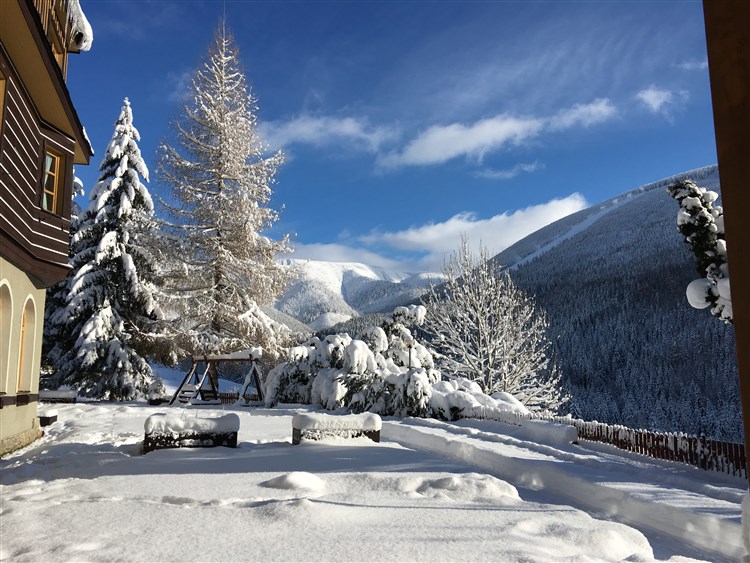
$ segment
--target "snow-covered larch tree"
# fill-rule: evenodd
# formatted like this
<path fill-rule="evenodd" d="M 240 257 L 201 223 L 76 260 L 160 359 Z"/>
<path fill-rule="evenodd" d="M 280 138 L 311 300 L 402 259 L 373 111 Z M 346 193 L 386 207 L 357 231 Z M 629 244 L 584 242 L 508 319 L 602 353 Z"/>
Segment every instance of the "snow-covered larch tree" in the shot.
<path fill-rule="evenodd" d="M 723 208 L 713 203 L 719 198 L 716 192 L 699 187 L 692 180 L 682 180 L 668 187 L 669 194 L 676 199 L 680 205 L 677 218 L 678 230 L 685 237 L 685 241 L 690 244 L 696 257 L 698 273 L 704 277 L 695 280 L 689 284 L 686 292 L 689 303 L 695 308 L 701 309 L 711 306 L 711 313 L 730 325 L 733 319 L 723 215 Z"/>
<path fill-rule="evenodd" d="M 78 227 L 71 240 L 71 271 L 67 279 L 67 294 L 64 305 L 49 315 L 50 324 L 56 328 L 49 358 L 55 370 L 50 379 L 51 386 L 69 385 L 85 395 L 103 398 L 128 400 L 143 397 L 152 380 L 152 370 L 142 355 L 149 347 L 152 325 L 161 314 L 154 298 L 155 261 L 144 241 L 149 239 L 154 226 L 153 205 L 150 194 L 140 178 L 148 181 L 149 173 L 138 148 L 139 134 L 134 125 L 130 103 L 126 98 L 100 167 L 101 175 L 90 196 L 90 205 L 80 219 Z"/>
<path fill-rule="evenodd" d="M 170 315 L 174 320 L 174 327 L 182 337 L 177 340 L 184 351 L 192 353 L 228 352 L 253 346 L 264 347 L 264 357 L 275 357 L 286 344 L 289 332 L 262 313 L 260 306 L 270 304 L 286 287 L 287 269 L 275 261 L 276 255 L 288 250 L 288 238 L 275 241 L 261 234 L 278 220 L 278 213 L 268 206 L 275 174 L 284 159 L 280 151 L 268 156 L 257 129 L 257 104 L 240 67 L 237 48 L 222 21 L 205 60 L 193 78 L 190 100 L 184 107 L 184 113 L 175 121 L 176 145 L 162 144 L 159 170 L 161 182 L 171 191 L 171 197 L 162 202 L 169 220 L 164 226 L 165 297 L 169 298 Z"/>
<path fill-rule="evenodd" d="M 445 376 L 462 376 L 479 384 L 483 392 L 490 394 L 504 392 L 512 394 L 530 409 L 556 413 L 562 409 L 569 400 L 562 388 L 561 377 L 549 355 L 550 346 L 546 336 L 547 323 L 544 313 L 536 306 L 535 301 L 516 286 L 508 274 L 500 272 L 490 260 L 486 249 L 482 248 L 478 257 L 472 254 L 467 239 L 462 237 L 458 251 L 450 256 L 443 269 L 445 278 L 441 286 L 431 285 L 425 298 L 428 314 L 423 328 L 432 336 L 431 346 L 435 349 L 437 366 Z"/>

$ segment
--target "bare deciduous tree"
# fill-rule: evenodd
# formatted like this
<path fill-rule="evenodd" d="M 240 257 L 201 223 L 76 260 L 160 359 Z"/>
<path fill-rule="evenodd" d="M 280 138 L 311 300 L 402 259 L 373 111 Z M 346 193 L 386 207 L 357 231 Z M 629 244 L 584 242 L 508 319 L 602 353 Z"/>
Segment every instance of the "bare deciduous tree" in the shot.
<path fill-rule="evenodd" d="M 567 401 L 567 395 L 561 390 L 561 377 L 549 356 L 549 343 L 546 338 L 547 322 L 544 313 L 537 308 L 533 299 L 518 288 L 507 273 L 503 273 L 490 261 L 486 249 L 482 248 L 478 257 L 471 253 L 467 239 L 462 237 L 458 251 L 450 256 L 443 269 L 445 280 L 440 286 L 431 285 L 425 299 L 428 312 L 425 328 L 432 338 L 432 345 L 438 354 L 438 366 L 444 375 L 456 374 L 477 382 L 485 393 L 507 392 L 515 396 L 531 409 L 558 411 Z"/>
<path fill-rule="evenodd" d="M 165 225 L 164 260 L 166 292 L 186 351 L 196 353 L 232 351 L 249 346 L 262 346 L 273 355 L 284 345 L 284 328 L 263 314 L 258 305 L 268 305 L 284 290 L 287 279 L 287 269 L 274 261 L 277 254 L 288 250 L 288 238 L 275 241 L 261 234 L 278 220 L 278 213 L 268 206 L 277 169 L 284 161 L 280 151 L 267 157 L 257 127 L 257 102 L 248 87 L 238 59 L 238 52 L 222 21 L 206 59 L 193 78 L 190 100 L 184 107 L 184 114 L 175 122 L 177 146 L 162 144 L 159 171 L 162 182 L 171 189 L 171 199 L 163 204 L 171 222 Z"/>

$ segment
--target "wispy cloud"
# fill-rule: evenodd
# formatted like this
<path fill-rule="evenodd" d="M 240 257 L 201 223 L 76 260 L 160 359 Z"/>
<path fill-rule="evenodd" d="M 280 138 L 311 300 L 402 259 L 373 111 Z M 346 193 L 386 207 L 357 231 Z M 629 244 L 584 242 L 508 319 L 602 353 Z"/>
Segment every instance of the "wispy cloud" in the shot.
<path fill-rule="evenodd" d="M 545 168 L 544 164 L 539 161 L 536 161 L 531 163 L 519 163 L 510 168 L 498 170 L 494 169 L 483 169 L 476 173 L 475 176 L 482 178 L 494 180 L 506 180 L 511 179 L 523 173 L 531 173 Z"/>
<path fill-rule="evenodd" d="M 311 145 L 317 147 L 322 147 L 344 143 L 357 149 L 373 153 L 377 152 L 383 143 L 397 137 L 397 130 L 391 127 L 379 126 L 372 126 L 366 118 L 360 117 L 340 117 L 302 114 L 287 120 L 280 120 L 262 123 L 260 129 L 267 143 L 273 148 L 282 148 L 297 144 Z"/>
<path fill-rule="evenodd" d="M 578 104 L 559 112 L 551 117 L 520 117 L 503 114 L 467 125 L 459 123 L 434 126 L 419 134 L 399 152 L 392 152 L 379 157 L 379 164 L 386 168 L 413 165 L 419 166 L 443 163 L 461 156 L 476 158 L 481 161 L 485 154 L 499 150 L 508 145 L 518 145 L 535 138 L 546 132 L 557 131 L 579 126 L 586 127 L 608 120 L 616 114 L 616 109 L 608 99 L 598 99 L 588 104 Z"/>
<path fill-rule="evenodd" d="M 702 60 L 690 60 L 684 61 L 675 65 L 677 67 L 683 70 L 689 71 L 693 71 L 706 70 L 708 67 L 708 62 L 706 58 Z"/>
<path fill-rule="evenodd" d="M 661 114 L 667 117 L 671 117 L 670 109 L 683 103 L 689 98 L 688 92 L 683 90 L 675 91 L 658 88 L 653 85 L 636 93 L 635 98 L 645 105 L 650 112 L 657 114 Z"/>
<path fill-rule="evenodd" d="M 577 104 L 571 107 L 558 112 L 555 116 L 548 120 L 548 127 L 552 130 L 563 130 L 578 126 L 587 127 L 607 121 L 616 115 L 616 109 L 608 99 L 604 98 L 600 98 L 591 103 L 585 104 Z"/>
<path fill-rule="evenodd" d="M 169 90 L 166 98 L 171 102 L 184 102 L 188 100 L 191 92 L 192 80 L 195 74 L 194 69 L 190 69 L 180 72 L 168 72 L 166 78 L 166 83 Z"/>
<path fill-rule="evenodd" d="M 550 223 L 584 208 L 588 205 L 584 197 L 578 193 L 574 193 L 570 196 L 531 206 L 509 213 L 503 213 L 483 220 L 470 211 L 457 214 L 443 222 L 433 223 L 393 232 L 376 231 L 360 238 L 361 242 L 367 245 L 385 245 L 393 249 L 421 254 L 420 267 L 426 271 L 439 270 L 446 256 L 456 248 L 461 235 L 466 235 L 476 251 L 482 243 L 494 254 L 503 250 L 517 241 Z"/>

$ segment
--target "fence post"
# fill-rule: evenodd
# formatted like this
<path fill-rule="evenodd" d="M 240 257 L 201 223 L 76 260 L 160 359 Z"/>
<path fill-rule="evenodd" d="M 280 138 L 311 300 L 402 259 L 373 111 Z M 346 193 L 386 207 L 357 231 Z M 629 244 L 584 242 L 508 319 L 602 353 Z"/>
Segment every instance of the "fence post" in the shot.
<path fill-rule="evenodd" d="M 699 438 L 699 467 L 702 469 L 707 470 L 707 464 L 706 441 L 705 434 L 701 434 Z"/>

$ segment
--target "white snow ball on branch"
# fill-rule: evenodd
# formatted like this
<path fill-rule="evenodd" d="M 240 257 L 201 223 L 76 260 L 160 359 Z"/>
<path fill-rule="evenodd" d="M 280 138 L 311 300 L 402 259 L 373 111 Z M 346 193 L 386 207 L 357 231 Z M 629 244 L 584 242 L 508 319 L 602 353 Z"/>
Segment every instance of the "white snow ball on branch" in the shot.
<path fill-rule="evenodd" d="M 689 304 L 694 308 L 701 309 L 708 307 L 711 303 L 709 299 L 711 292 L 711 282 L 705 278 L 699 278 L 690 283 L 687 288 L 686 293 Z"/>

